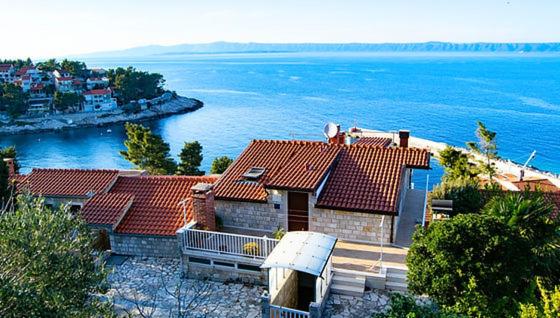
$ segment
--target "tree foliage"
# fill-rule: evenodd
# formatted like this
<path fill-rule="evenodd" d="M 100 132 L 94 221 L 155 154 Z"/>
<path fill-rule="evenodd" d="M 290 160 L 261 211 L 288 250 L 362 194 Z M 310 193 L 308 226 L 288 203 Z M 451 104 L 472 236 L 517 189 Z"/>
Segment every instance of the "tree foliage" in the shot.
<path fill-rule="evenodd" d="M 18 199 L 17 209 L 13 212 L 5 213 L 0 217 L 0 317 L 99 317 L 106 313 L 104 306 L 92 298 L 90 294 L 101 292 L 105 283 L 106 272 L 93 255 L 92 236 L 86 224 L 80 219 L 74 216 L 66 209 L 50 210 L 44 206 L 42 200 L 20 195 Z"/>
<path fill-rule="evenodd" d="M 14 67 L 18 69 L 25 66 L 32 66 L 33 64 L 32 60 L 28 57 L 26 60 L 18 59 L 8 59 L 0 60 L 0 64 L 10 64 L 14 65 Z"/>
<path fill-rule="evenodd" d="M 27 101 L 28 94 L 24 93 L 20 87 L 16 85 L 9 83 L 5 83 L 0 86 L 0 111 L 5 111 L 13 118 L 19 117 L 21 115 L 25 114 L 28 108 Z"/>
<path fill-rule="evenodd" d="M 66 93 L 57 91 L 54 95 L 54 106 L 56 110 L 61 111 L 66 111 L 70 109 L 74 109 L 78 107 L 82 103 L 84 98 L 83 95 L 71 92 Z"/>
<path fill-rule="evenodd" d="M 65 59 L 60 63 L 60 67 L 64 70 L 68 72 L 73 76 L 80 77 L 85 77 L 87 74 L 87 67 L 85 63 L 80 61 L 74 61 L 66 59 Z"/>
<path fill-rule="evenodd" d="M 434 188 L 431 194 L 431 199 L 446 200 L 453 200 L 453 211 L 450 216 L 466 213 L 478 213 L 484 205 L 484 198 L 482 193 L 481 193 L 477 179 L 457 178 L 459 179 L 446 179 L 436 186 Z"/>
<path fill-rule="evenodd" d="M 192 142 L 185 142 L 184 146 L 179 155 L 180 159 L 180 162 L 177 168 L 177 175 L 190 175 L 195 176 L 204 175 L 206 171 L 201 171 L 200 168 L 203 159 L 202 150 L 202 145 L 197 141 Z"/>
<path fill-rule="evenodd" d="M 227 168 L 233 163 L 233 159 L 230 158 L 226 156 L 222 156 L 214 159 L 211 166 L 211 170 L 210 173 L 213 174 L 220 174 L 224 173 Z"/>
<path fill-rule="evenodd" d="M 544 286 L 540 280 L 537 280 L 538 289 L 539 293 L 539 301 L 532 303 L 520 304 L 520 318 L 556 318 L 560 317 L 560 286 L 556 286 L 551 290 L 547 290 Z"/>
<path fill-rule="evenodd" d="M 468 160 L 468 155 L 460 150 L 453 148 L 455 147 L 448 146 L 439 153 L 439 164 L 443 167 L 445 172 L 444 179 L 474 178 L 478 175 L 479 171 L 476 166 L 470 164 Z"/>
<path fill-rule="evenodd" d="M 119 104 L 126 104 L 133 100 L 146 99 L 150 99 L 161 95 L 163 91 L 164 80 L 162 75 L 157 73 L 150 73 L 142 71 L 139 71 L 132 67 L 124 68 L 118 67 L 120 68 L 108 70 L 108 75 L 110 86 L 114 87 Z"/>
<path fill-rule="evenodd" d="M 471 316 L 490 317 L 502 317 L 516 314 L 517 302 L 524 297 L 524 291 L 533 275 L 531 269 L 531 252 L 526 240 L 520 237 L 518 233 L 496 218 L 487 215 L 475 214 L 462 214 L 448 220 L 432 223 L 427 230 L 421 229 L 416 231 L 407 257 L 409 289 L 417 294 L 427 294 L 439 304 L 456 312 Z"/>
<path fill-rule="evenodd" d="M 458 318 L 463 316 L 454 313 L 441 311 L 435 304 L 418 304 L 414 298 L 409 295 L 397 293 L 392 293 L 390 296 L 390 307 L 386 312 L 374 314 L 372 318 L 404 318 L 402 317 L 411 318 Z"/>
<path fill-rule="evenodd" d="M 152 133 L 150 129 L 138 124 L 126 123 L 125 126 L 127 139 L 124 143 L 127 149 L 126 151 L 120 151 L 121 155 L 127 160 L 134 164 L 137 168 L 146 170 L 151 174 L 173 174 L 176 169 L 176 164 L 169 154 L 170 149 L 169 144 L 165 143 L 161 137 Z"/>
<path fill-rule="evenodd" d="M 17 161 L 17 157 L 16 148 L 12 146 L 8 147 L 0 148 L 0 212 L 7 206 L 15 191 L 13 183 L 9 179 L 9 170 L 7 165 L 4 161 L 4 159 L 14 159 L 14 169 L 17 174 L 19 171 L 19 165 Z"/>
<path fill-rule="evenodd" d="M 483 156 L 486 161 L 481 161 L 480 167 L 483 173 L 485 173 L 489 176 L 489 180 L 491 180 L 495 173 L 495 168 L 491 161 L 496 158 L 497 160 L 498 156 L 496 138 L 496 133 L 486 128 L 486 127 L 482 122 L 478 121 L 477 126 L 476 134 L 478 138 L 478 142 L 467 142 L 467 147 L 472 151 Z"/>
<path fill-rule="evenodd" d="M 57 69 L 61 68 L 61 66 L 59 62 L 56 59 L 52 58 L 47 60 L 46 61 L 37 63 L 37 67 L 41 70 L 43 71 L 52 72 Z"/>
<path fill-rule="evenodd" d="M 496 218 L 518 233 L 527 243 L 530 247 L 532 255 L 531 266 L 532 273 L 536 276 L 542 277 L 548 283 L 554 285 L 560 284 L 560 219 L 557 217 L 551 217 L 554 212 L 554 206 L 544 198 L 543 194 L 539 192 L 523 191 L 525 192 L 509 192 L 491 199 L 484 209 L 483 212 Z"/>

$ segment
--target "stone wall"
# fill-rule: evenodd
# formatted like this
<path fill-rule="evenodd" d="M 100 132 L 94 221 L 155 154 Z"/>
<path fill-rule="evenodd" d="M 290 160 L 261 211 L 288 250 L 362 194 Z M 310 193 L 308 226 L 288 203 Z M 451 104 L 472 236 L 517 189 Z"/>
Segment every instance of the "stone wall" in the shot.
<path fill-rule="evenodd" d="M 364 242 L 379 243 L 381 239 L 381 230 L 380 225 L 382 216 L 377 214 L 353 212 L 315 208 L 310 211 L 309 230 L 335 236 L 339 239 L 344 240 L 360 241 Z M 385 216 L 384 225 L 384 232 L 383 243 L 390 243 L 391 237 L 391 216 Z"/>
<path fill-rule="evenodd" d="M 273 286 L 269 286 L 270 290 L 271 300 L 271 304 L 291 308 L 296 308 L 298 300 L 298 272 L 294 270 L 285 270 L 285 276 L 283 278 L 282 269 L 278 268 L 274 268 L 270 270 L 271 275 L 275 275 L 278 270 L 278 286 Z M 274 289 L 272 288 L 277 287 L 277 289 L 272 290 Z"/>
<path fill-rule="evenodd" d="M 276 209 L 274 203 L 264 203 L 242 202 L 231 201 L 215 200 L 215 207 L 216 213 L 222 220 L 224 227 L 241 228 L 266 232 L 270 233 L 280 228 L 287 229 L 287 223 L 286 204 L 282 203 L 276 205 Z"/>
<path fill-rule="evenodd" d="M 146 236 L 110 233 L 110 239 L 111 249 L 113 253 L 118 254 L 145 257 L 179 257 L 179 248 L 176 236 L 169 237 L 161 236 Z"/>
<path fill-rule="evenodd" d="M 189 251 L 187 255 L 183 255 L 183 271 L 188 278 L 205 279 L 221 282 L 238 282 L 247 284 L 262 285 L 266 285 L 268 281 L 268 274 L 267 270 L 259 268 L 263 261 L 256 262 L 251 259 L 242 259 L 236 256 L 218 255 L 211 253 Z M 246 268 L 251 266 L 252 270 Z"/>

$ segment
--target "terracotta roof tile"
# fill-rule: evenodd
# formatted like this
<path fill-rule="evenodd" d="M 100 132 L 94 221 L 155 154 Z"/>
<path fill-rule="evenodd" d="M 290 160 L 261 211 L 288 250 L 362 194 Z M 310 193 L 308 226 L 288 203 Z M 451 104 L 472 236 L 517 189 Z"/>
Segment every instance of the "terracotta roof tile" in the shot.
<path fill-rule="evenodd" d="M 396 213 L 398 195 L 403 167 L 428 169 L 429 165 L 429 150 L 409 148 L 386 148 L 368 145 L 335 145 L 322 142 L 257 140 L 251 143 L 223 175 L 215 187 L 216 198 L 222 200 L 266 202 L 267 196 L 266 188 L 295 190 L 312 192 L 317 190 L 329 170 L 331 172 L 317 204 L 328 208 L 373 212 Z M 248 180 L 242 175 L 253 167 L 261 167 L 265 169 L 264 174 L 256 180 Z"/>
<path fill-rule="evenodd" d="M 560 191 L 560 189 L 547 179 L 525 179 L 527 180 L 519 181 L 514 181 L 512 182 L 518 189 L 522 191 L 528 188 L 530 191 L 534 191 L 538 189 L 544 192 L 547 192 Z"/>
<path fill-rule="evenodd" d="M 391 145 L 393 141 L 389 138 L 375 137 L 360 137 L 354 144 L 362 145 L 366 145 L 383 147 L 387 147 Z"/>
<path fill-rule="evenodd" d="M 134 196 L 133 202 L 121 221 L 116 228 L 116 232 L 130 234 L 157 235 L 171 236 L 175 235 L 177 229 L 184 225 L 182 207 L 178 205 L 180 201 L 191 197 L 191 187 L 198 183 L 215 183 L 216 177 L 171 176 L 150 176 L 124 177 L 120 176 L 110 191 L 110 193 L 122 193 Z M 187 222 L 191 220 L 192 216 L 192 201 L 187 208 Z"/>
<path fill-rule="evenodd" d="M 21 179 L 23 181 L 18 184 L 18 190 L 25 189 L 36 195 L 68 197 L 86 197 L 90 192 L 97 193 L 105 192 L 115 181 L 119 172 L 118 170 L 93 170 L 71 169 L 33 169 L 30 173 Z"/>
<path fill-rule="evenodd" d="M 134 197 L 132 194 L 124 193 L 104 193 L 102 194 L 98 194 L 87 201 L 81 211 L 82 215 L 88 224 L 100 224 L 111 225 L 116 224 L 119 220 L 130 207 L 133 201 Z"/>
<path fill-rule="evenodd" d="M 392 214 L 397 212 L 403 167 L 429 169 L 429 150 L 410 148 L 385 148 L 362 145 L 345 146 L 341 154 L 338 162 L 321 193 L 316 205 L 317 207 L 353 211 L 387 213 Z"/>
<path fill-rule="evenodd" d="M 294 188 L 312 191 L 319 183 L 339 151 L 340 147 L 321 142 L 299 141 L 254 140 L 227 170 L 215 187 L 216 199 L 265 202 L 267 197 L 265 187 L 280 188 Z M 266 169 L 264 173 L 257 181 L 244 179 L 243 174 L 253 167 L 262 167 Z"/>
<path fill-rule="evenodd" d="M 82 94 L 84 95 L 106 95 L 111 94 L 111 90 L 109 89 L 95 89 L 93 90 L 87 91 Z"/>

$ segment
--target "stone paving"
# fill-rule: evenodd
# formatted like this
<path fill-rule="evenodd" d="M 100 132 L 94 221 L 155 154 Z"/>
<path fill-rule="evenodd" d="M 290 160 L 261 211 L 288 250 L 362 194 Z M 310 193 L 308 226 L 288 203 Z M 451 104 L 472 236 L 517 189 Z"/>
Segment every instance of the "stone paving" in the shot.
<path fill-rule="evenodd" d="M 120 265 L 114 265 L 113 271 L 109 277 L 111 287 L 106 296 L 113 301 L 115 310 L 120 317 L 204 317 L 261 318 L 260 298 L 265 288 L 261 286 L 250 286 L 234 283 L 221 283 L 180 278 L 179 259 L 130 257 Z M 363 297 L 356 297 L 332 294 L 328 298 L 323 317 L 333 318 L 371 317 L 372 313 L 382 312 L 387 309 L 389 301 L 389 293 L 381 290 L 366 291 Z M 179 297 L 184 315 L 179 315 L 178 304 Z M 181 290 L 181 297 L 177 296 L 176 290 Z"/>
<path fill-rule="evenodd" d="M 116 313 L 121 317 L 250 317 L 255 318 L 261 316 L 260 296 L 263 292 L 263 287 L 257 286 L 246 286 L 242 284 L 229 284 L 180 278 L 179 259 L 149 258 L 138 258 L 134 257 L 128 259 L 121 265 L 115 265 L 113 271 L 109 277 L 111 287 L 107 295 L 113 302 Z M 180 300 L 182 316 L 178 313 L 179 298 Z"/>
<path fill-rule="evenodd" d="M 327 302 L 323 315 L 327 318 L 339 318 L 370 317 L 375 313 L 383 312 L 387 309 L 389 301 L 389 293 L 382 290 L 374 290 L 372 291 L 366 291 L 363 297 L 356 297 L 343 295 L 331 294 Z"/>

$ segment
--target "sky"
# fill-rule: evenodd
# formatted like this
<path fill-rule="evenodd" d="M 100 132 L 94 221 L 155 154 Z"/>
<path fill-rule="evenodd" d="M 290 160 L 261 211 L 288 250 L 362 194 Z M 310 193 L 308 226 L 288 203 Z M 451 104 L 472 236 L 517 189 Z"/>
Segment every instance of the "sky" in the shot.
<path fill-rule="evenodd" d="M 285 43 L 317 42 L 330 43 L 365 42 L 369 43 L 442 41 L 457 42 L 560 42 L 560 0 L 554 0 L 387 0 L 151 0 L 24 0 L 0 0 L 2 40 L 0 47 L 0 58 L 51 57 L 120 49 L 154 44 L 165 45 L 188 43 L 205 43 L 219 41 Z"/>

